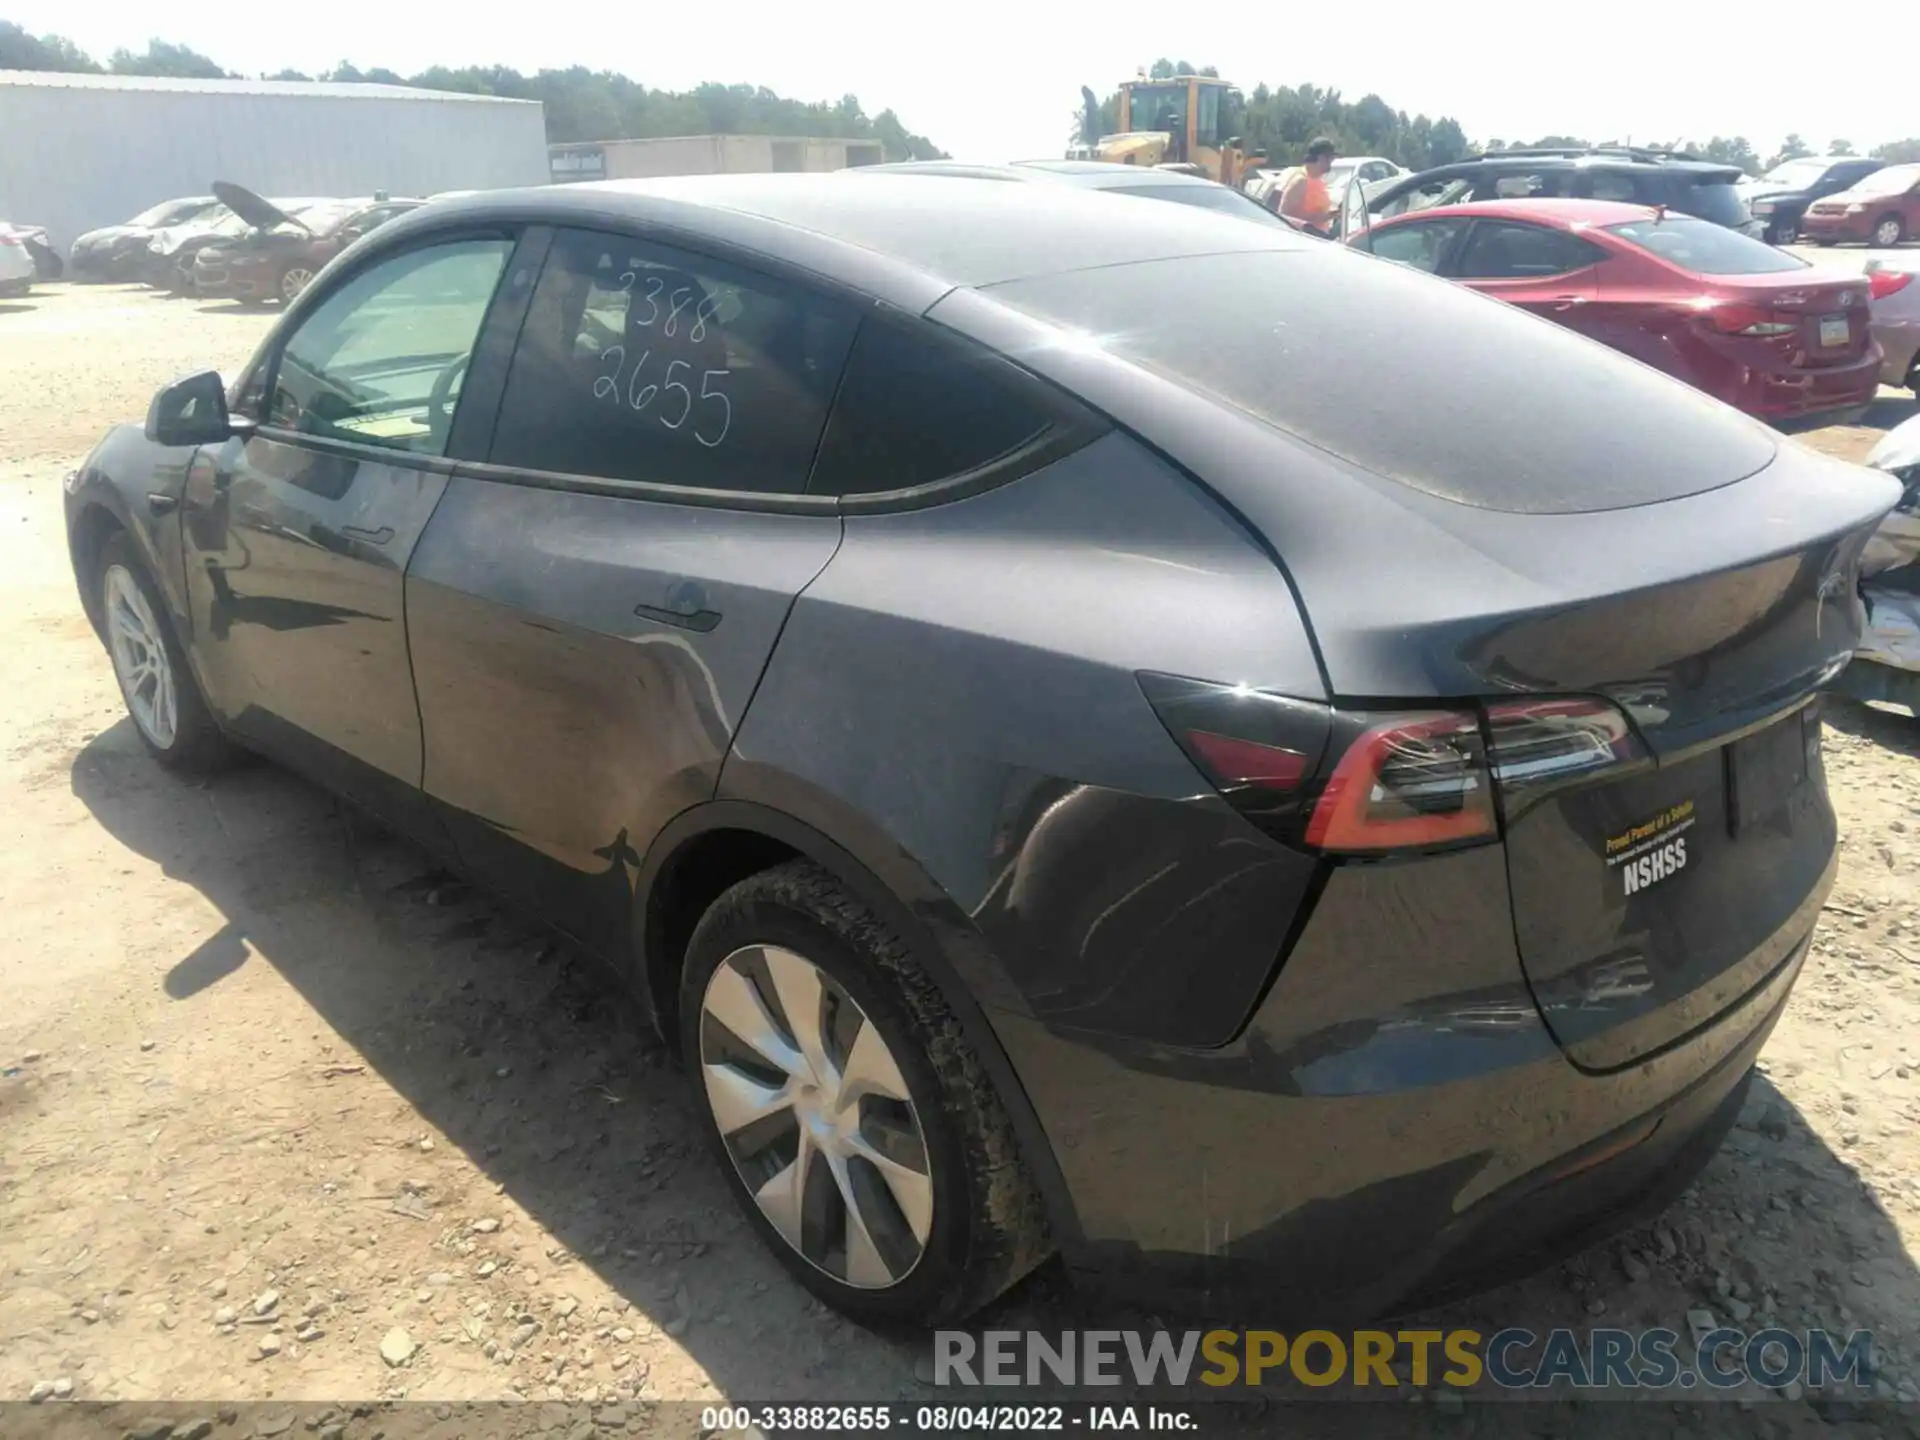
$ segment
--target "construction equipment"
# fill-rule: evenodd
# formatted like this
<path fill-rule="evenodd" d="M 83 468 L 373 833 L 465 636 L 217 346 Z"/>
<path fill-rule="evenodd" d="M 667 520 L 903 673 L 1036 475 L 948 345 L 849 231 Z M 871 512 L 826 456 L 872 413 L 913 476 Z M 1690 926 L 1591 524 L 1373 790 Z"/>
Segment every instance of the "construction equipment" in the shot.
<path fill-rule="evenodd" d="M 1119 86 L 1118 131 L 1077 149 L 1069 156 L 1131 165 L 1196 167 L 1210 179 L 1238 188 L 1251 170 L 1265 163 L 1265 153 L 1242 150 L 1240 137 L 1227 135 L 1228 111 L 1237 110 L 1238 93 L 1230 83 L 1216 77 L 1190 74 L 1152 80 L 1143 72 Z"/>

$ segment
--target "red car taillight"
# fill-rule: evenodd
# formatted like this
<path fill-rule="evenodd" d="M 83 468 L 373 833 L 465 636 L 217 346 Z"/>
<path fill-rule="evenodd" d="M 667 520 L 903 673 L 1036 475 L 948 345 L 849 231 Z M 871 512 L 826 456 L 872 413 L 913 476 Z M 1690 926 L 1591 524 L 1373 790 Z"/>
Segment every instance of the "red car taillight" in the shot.
<path fill-rule="evenodd" d="M 1606 701 L 1572 696 L 1488 702 L 1479 707 L 1389 714 L 1353 712 L 1237 687 L 1142 673 L 1140 683 L 1155 711 L 1190 760 L 1229 803 L 1277 839 L 1334 854 L 1370 855 L 1461 847 L 1496 839 L 1501 814 L 1511 819 L 1546 794 L 1600 775 L 1643 766 L 1649 759 L 1621 711 Z"/>
<path fill-rule="evenodd" d="M 1795 322 L 1779 319 L 1773 311 L 1757 306 L 1734 304 L 1725 304 L 1706 309 L 1703 313 L 1712 326 L 1723 333 L 1751 336 L 1779 336 L 1795 333 L 1799 327 Z"/>
<path fill-rule="evenodd" d="M 1874 270 L 1868 273 L 1868 277 L 1871 299 L 1876 300 L 1885 299 L 1906 287 L 1914 279 L 1913 272 L 1902 271 Z"/>
<path fill-rule="evenodd" d="M 1469 713 L 1442 712 L 1399 716 L 1367 728 L 1342 754 L 1312 812 L 1303 838 L 1314 848 L 1351 853 L 1431 848 L 1494 838 L 1496 828 L 1489 776 L 1477 717 Z"/>

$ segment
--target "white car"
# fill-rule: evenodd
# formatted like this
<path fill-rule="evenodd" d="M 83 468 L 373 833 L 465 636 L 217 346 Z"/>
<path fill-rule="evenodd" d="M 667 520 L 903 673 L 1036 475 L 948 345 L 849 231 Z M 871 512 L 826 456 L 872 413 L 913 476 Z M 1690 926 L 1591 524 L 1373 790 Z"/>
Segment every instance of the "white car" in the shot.
<path fill-rule="evenodd" d="M 1412 172 L 1392 161 L 1379 156 L 1344 156 L 1335 160 L 1330 169 L 1327 180 L 1330 190 L 1337 194 L 1351 181 L 1357 180 L 1363 188 L 1369 191 L 1378 183 L 1397 179 Z"/>
<path fill-rule="evenodd" d="M 16 296 L 28 293 L 35 277 L 35 262 L 22 237 L 6 222 L 0 220 L 0 296 Z"/>

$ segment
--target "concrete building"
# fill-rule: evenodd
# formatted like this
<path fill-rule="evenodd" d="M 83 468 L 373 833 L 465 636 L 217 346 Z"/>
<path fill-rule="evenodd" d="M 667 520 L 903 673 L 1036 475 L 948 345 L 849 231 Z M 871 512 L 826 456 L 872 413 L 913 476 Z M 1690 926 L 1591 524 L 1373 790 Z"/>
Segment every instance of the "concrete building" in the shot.
<path fill-rule="evenodd" d="M 165 199 L 206 193 L 214 180 L 228 180 L 265 195 L 411 195 L 545 183 L 548 175 L 543 109 L 539 102 L 464 95 L 377 84 L 198 80 L 106 75 L 0 71 L 0 219 L 46 227 L 63 248 L 85 231 L 120 222 Z"/>
<path fill-rule="evenodd" d="M 880 141 L 783 136 L 730 134 L 612 140 L 599 142 L 562 144 L 549 147 L 550 178 L 558 182 L 724 173 L 821 172 L 882 163 L 885 155 Z"/>

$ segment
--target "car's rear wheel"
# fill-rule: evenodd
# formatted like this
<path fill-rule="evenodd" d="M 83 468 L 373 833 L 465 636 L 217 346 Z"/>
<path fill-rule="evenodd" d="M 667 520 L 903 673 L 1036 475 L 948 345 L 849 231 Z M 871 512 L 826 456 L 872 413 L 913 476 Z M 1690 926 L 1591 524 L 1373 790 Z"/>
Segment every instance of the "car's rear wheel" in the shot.
<path fill-rule="evenodd" d="M 1773 228 L 1771 238 L 1776 245 L 1787 246 L 1796 243 L 1798 236 L 1797 224 L 1793 221 L 1788 220 L 1777 223 Z"/>
<path fill-rule="evenodd" d="M 1900 244 L 1905 237 L 1903 220 L 1897 215 L 1889 214 L 1877 220 L 1873 228 L 1873 244 L 1878 248 L 1891 248 Z"/>
<path fill-rule="evenodd" d="M 752 877 L 727 890 L 704 915 L 689 946 L 680 992 L 680 1028 L 684 1058 L 716 1152 L 747 1218 L 792 1274 L 827 1304 L 866 1324 L 931 1326 L 968 1316 L 1027 1273 L 1049 1251 L 1041 1206 L 1019 1157 L 1009 1119 L 962 1028 L 934 985 L 884 923 L 821 868 L 797 860 Z"/>
<path fill-rule="evenodd" d="M 309 266 L 294 263 L 281 271 L 277 284 L 278 293 L 283 304 L 291 303 L 313 280 L 314 272 Z"/>
<path fill-rule="evenodd" d="M 225 745 L 186 662 L 167 615 L 165 604 L 124 533 L 115 533 L 101 547 L 98 569 L 100 615 L 115 673 L 129 715 L 144 746 L 164 766 L 197 771 L 211 770 L 226 757 Z"/>

